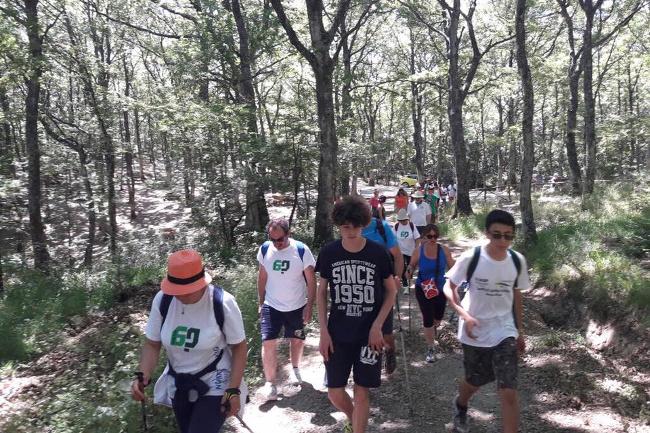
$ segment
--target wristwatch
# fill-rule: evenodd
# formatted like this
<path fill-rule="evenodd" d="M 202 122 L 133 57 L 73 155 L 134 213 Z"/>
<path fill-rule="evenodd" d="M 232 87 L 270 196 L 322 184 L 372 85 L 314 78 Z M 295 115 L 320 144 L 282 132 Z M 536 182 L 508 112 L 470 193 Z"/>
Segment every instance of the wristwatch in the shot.
<path fill-rule="evenodd" d="M 242 393 L 241 392 L 239 388 L 229 388 L 224 391 L 224 396 L 225 396 L 227 400 L 229 400 L 234 396 L 238 396 Z"/>

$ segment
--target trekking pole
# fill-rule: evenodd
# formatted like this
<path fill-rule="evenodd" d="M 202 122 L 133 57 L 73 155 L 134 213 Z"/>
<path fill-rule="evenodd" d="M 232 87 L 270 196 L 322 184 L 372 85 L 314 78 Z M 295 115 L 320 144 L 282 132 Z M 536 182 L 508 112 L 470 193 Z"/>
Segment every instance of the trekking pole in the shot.
<path fill-rule="evenodd" d="M 413 416 L 412 394 L 410 384 L 408 369 L 408 363 L 406 355 L 404 340 L 404 335 L 402 324 L 401 315 L 398 308 L 398 321 L 399 327 L 400 343 L 402 351 L 402 355 L 404 366 L 405 377 L 408 399 L 409 416 Z M 410 296 L 409 298 L 409 307 L 410 305 Z M 410 322 L 410 314 L 409 316 L 409 324 Z"/>
<path fill-rule="evenodd" d="M 408 320 L 409 326 L 409 338 L 411 335 L 412 330 L 411 325 L 411 318 L 412 314 L 411 307 L 411 295 L 409 295 L 408 304 L 408 312 L 409 316 Z M 409 289 L 409 293 L 410 291 L 411 280 L 410 277 L 407 281 L 407 282 Z M 413 296 L 415 296 L 415 291 L 414 289 Z"/>
<path fill-rule="evenodd" d="M 146 405 L 144 397 L 141 403 L 141 410 L 143 427 L 143 431 L 148 431 L 147 421 L 146 416 Z M 136 372 L 135 374 L 138 380 L 138 381 L 142 386 L 143 394 L 144 392 L 144 377 L 142 372 Z"/>
<path fill-rule="evenodd" d="M 233 414 L 234 417 L 238 420 L 242 427 L 244 427 L 248 432 L 253 433 L 255 432 L 244 422 L 244 420 L 237 414 Z M 227 400 L 226 402 L 222 404 L 226 412 L 230 412 L 230 402 Z"/>

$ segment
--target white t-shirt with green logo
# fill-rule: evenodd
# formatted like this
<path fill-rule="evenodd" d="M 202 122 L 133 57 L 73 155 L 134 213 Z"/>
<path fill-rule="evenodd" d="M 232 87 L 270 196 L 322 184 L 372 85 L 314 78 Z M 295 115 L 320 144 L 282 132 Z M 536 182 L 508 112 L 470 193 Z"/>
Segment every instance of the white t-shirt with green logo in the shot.
<path fill-rule="evenodd" d="M 411 224 L 413 223 L 401 224 L 399 221 L 397 224 L 397 230 L 393 225 L 393 229 L 397 238 L 399 247 L 403 255 L 411 256 L 415 248 L 415 241 L 421 237 L 414 223 L 411 231 Z"/>
<path fill-rule="evenodd" d="M 309 248 L 305 245 L 305 251 L 301 261 L 295 239 L 290 239 L 290 245 L 279 251 L 272 243 L 263 258 L 261 248 L 259 248 L 257 258 L 258 262 L 263 266 L 267 274 L 267 280 L 265 290 L 265 299 L 264 303 L 279 311 L 285 312 L 297 310 L 306 304 L 306 283 L 302 272 L 310 266 L 315 267 L 315 260 Z"/>
<path fill-rule="evenodd" d="M 470 338 L 466 333 L 463 318 L 459 319 L 458 337 L 461 343 L 479 347 L 494 347 L 506 338 L 519 336 L 515 325 L 512 311 L 513 301 L 513 287 L 517 278 L 517 286 L 514 290 L 527 289 L 531 286 L 526 260 L 520 253 L 514 252 L 518 255 L 521 265 L 521 269 L 518 279 L 516 268 L 512 259 L 509 254 L 504 260 L 495 260 L 490 256 L 482 246 L 479 261 L 470 281 L 469 288 L 461 304 L 464 309 L 479 322 L 479 326 L 474 328 L 473 333 L 477 338 Z M 453 284 L 460 285 L 466 278 L 468 267 L 474 253 L 474 248 L 463 253 L 446 275 Z"/>
<path fill-rule="evenodd" d="M 210 388 L 206 395 L 222 395 L 229 385 L 231 364 L 231 353 L 226 344 L 237 344 L 245 340 L 245 332 L 242 316 L 234 297 L 227 292 L 223 292 L 224 333 L 219 327 L 216 321 L 213 304 L 213 292 L 209 287 L 200 300 L 193 304 L 183 304 L 174 297 L 171 301 L 167 315 L 161 330 L 162 317 L 160 311 L 160 305 L 163 295 L 162 290 L 155 296 L 144 334 L 149 340 L 162 342 L 169 361 L 177 373 L 197 373 L 214 361 L 222 349 L 226 349 L 215 371 L 206 374 L 201 378 Z M 170 405 L 176 389 L 173 377 L 167 374 L 168 366 L 156 383 L 154 390 L 154 403 Z M 246 386 L 242 382 L 241 389 Z"/>

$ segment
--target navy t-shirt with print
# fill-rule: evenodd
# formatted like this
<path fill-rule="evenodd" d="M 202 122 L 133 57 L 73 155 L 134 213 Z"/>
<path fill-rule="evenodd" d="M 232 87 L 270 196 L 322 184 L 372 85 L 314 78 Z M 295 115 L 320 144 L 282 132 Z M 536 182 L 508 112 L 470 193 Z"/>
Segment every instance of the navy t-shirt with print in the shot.
<path fill-rule="evenodd" d="M 316 269 L 322 278 L 328 279 L 330 295 L 330 312 L 328 322 L 328 330 L 333 340 L 341 342 L 357 342 L 367 339 L 373 322 L 376 318 L 383 303 L 385 291 L 384 280 L 392 275 L 391 263 L 386 249 L 381 245 L 368 239 L 363 249 L 355 253 L 344 250 L 341 239 L 330 243 L 321 249 L 317 262 Z"/>

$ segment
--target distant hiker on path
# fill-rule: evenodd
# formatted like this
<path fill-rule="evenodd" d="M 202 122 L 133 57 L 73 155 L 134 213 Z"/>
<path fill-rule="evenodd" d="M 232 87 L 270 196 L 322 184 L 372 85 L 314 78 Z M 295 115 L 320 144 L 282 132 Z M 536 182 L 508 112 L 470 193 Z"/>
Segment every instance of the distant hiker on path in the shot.
<path fill-rule="evenodd" d="M 428 203 L 423 202 L 424 194 L 418 190 L 412 194 L 412 198 L 416 201 L 410 203 L 408 209 L 408 214 L 411 220 L 416 226 L 420 232 L 426 225 L 431 223 L 431 209 Z"/>
<path fill-rule="evenodd" d="M 420 245 L 413 253 L 406 274 L 409 279 L 419 269 L 415 287 L 415 294 L 423 318 L 423 331 L 427 346 L 425 357 L 426 362 L 430 363 L 436 361 L 436 351 L 437 329 L 444 315 L 446 300 L 443 290 L 445 282 L 445 273 L 455 262 L 448 248 L 437 242 L 440 236 L 438 226 L 429 223 L 423 230 Z"/>
<path fill-rule="evenodd" d="M 277 344 L 282 328 L 284 328 L 284 337 L 290 340 L 290 357 L 292 368 L 290 382 L 299 385 L 302 381 L 299 369 L 304 347 L 304 325 L 311 320 L 316 288 L 315 271 L 314 273 L 315 260 L 309 248 L 304 244 L 291 238 L 289 224 L 285 219 L 279 218 L 269 221 L 266 231 L 269 239 L 258 250 L 257 258 L 259 265 L 257 285 L 259 302 L 260 326 L 263 344 L 262 349 L 262 359 L 266 383 L 262 391 L 266 400 L 276 400 L 278 396 L 276 379 L 277 369 Z"/>
<path fill-rule="evenodd" d="M 150 383 L 152 374 L 158 362 L 161 347 L 164 346 L 168 359 L 167 367 L 154 386 L 154 402 L 172 407 L 181 433 L 214 433 L 219 431 L 226 418 L 239 412 L 244 395 L 240 396 L 241 391 L 246 392 L 243 377 L 247 354 L 247 347 L 242 316 L 234 297 L 223 289 L 211 284 L 211 276 L 206 272 L 200 255 L 195 250 L 181 250 L 171 254 L 168 260 L 167 276 L 161 282 L 161 289 L 154 298 L 145 333 L 146 338 L 142 349 L 138 374 L 143 380 L 134 379 L 130 390 L 134 399 L 140 401 L 144 399 L 144 387 Z"/>
<path fill-rule="evenodd" d="M 446 275 L 448 280 L 444 290 L 450 304 L 459 315 L 458 337 L 463 347 L 465 375 L 459 386 L 459 392 L 453 402 L 453 432 L 466 433 L 468 429 L 467 409 L 471 397 L 484 385 L 496 380 L 502 411 L 503 433 L 517 433 L 519 425 L 518 378 L 518 356 L 525 351 L 525 343 L 522 325 L 522 290 L 531 287 L 525 257 L 509 248 L 515 236 L 515 221 L 512 215 L 502 210 L 493 210 L 486 216 L 485 233 L 489 241 L 487 245 L 466 251 Z M 465 297 L 460 302 L 457 287 L 466 280 L 469 284 Z"/>
<path fill-rule="evenodd" d="M 399 188 L 399 189 L 394 199 L 395 204 L 394 205 L 394 209 L 396 213 L 401 209 L 402 209 L 406 210 L 408 206 L 409 202 L 409 198 L 407 192 L 403 189 L 405 188 Z"/>
<path fill-rule="evenodd" d="M 398 221 L 394 226 L 394 232 L 398 241 L 399 248 L 403 258 L 404 264 L 401 274 L 401 281 L 404 295 L 408 295 L 410 290 L 409 285 L 409 279 L 406 275 L 406 271 L 411 259 L 412 254 L 416 247 L 418 239 L 420 239 L 420 235 L 415 225 L 411 222 L 405 209 L 400 209 L 396 216 Z"/>
<path fill-rule="evenodd" d="M 382 327 L 395 301 L 396 287 L 389 255 L 384 247 L 362 236 L 362 230 L 371 220 L 370 208 L 362 197 L 347 196 L 336 203 L 332 213 L 333 223 L 339 227 L 341 238 L 324 246 L 319 255 L 317 265 L 320 277 L 317 293 L 318 318 L 320 325 L 320 352 L 324 359 L 327 373 L 328 395 L 334 406 L 346 414 L 345 432 L 364 433 L 367 427 L 369 414 L 369 388 L 378 388 L 381 383 L 381 361 L 384 342 Z M 345 390 L 351 370 L 354 378 L 354 395 L 352 400 Z M 329 318 L 327 313 L 328 291 L 330 300 Z"/>

